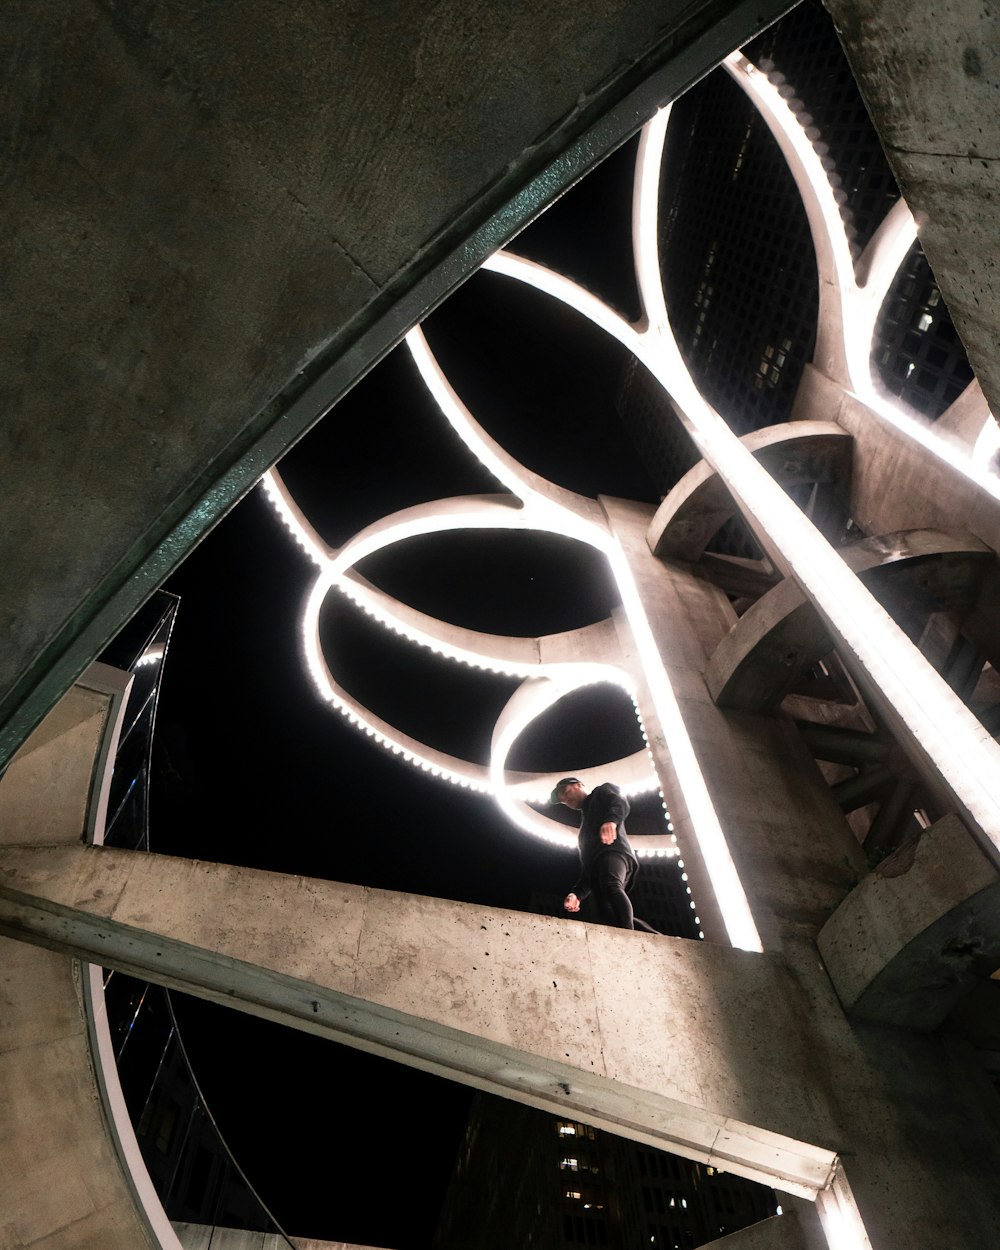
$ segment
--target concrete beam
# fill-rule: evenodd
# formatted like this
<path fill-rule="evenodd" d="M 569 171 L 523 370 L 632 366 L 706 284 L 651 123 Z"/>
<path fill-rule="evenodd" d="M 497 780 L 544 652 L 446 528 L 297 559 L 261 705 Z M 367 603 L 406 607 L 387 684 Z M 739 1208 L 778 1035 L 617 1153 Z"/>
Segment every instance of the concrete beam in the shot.
<path fill-rule="evenodd" d="M 720 947 L 353 886 L 111 849 L 109 848 L 8 848 L 0 854 L 0 931 L 428 1070 L 808 1196 L 828 1184 L 835 1153 L 806 1142 L 834 1138 L 835 1125 L 817 1117 L 811 1068 L 818 1038 L 809 1041 L 808 1010 L 792 976 L 774 959 Z M 765 1050 L 745 1047 L 746 1035 L 773 1039 Z"/>
<path fill-rule="evenodd" d="M 933 824 L 917 841 L 904 844 L 858 884 L 819 933 L 818 946 L 843 1006 L 854 1018 L 925 1031 L 938 1027 L 961 999 L 1000 966 L 1000 875 L 956 816 L 950 815 Z"/>
<path fill-rule="evenodd" d="M 788 578 L 767 592 L 742 615 L 713 653 L 706 672 L 707 686 L 720 706 L 752 711 L 772 711 L 794 688 L 806 667 L 827 655 L 835 646 L 831 635 L 797 583 Z M 965 616 L 977 601 L 978 589 L 995 557 L 981 541 L 967 537 L 956 537 L 931 530 L 915 531 L 875 536 L 839 550 L 843 558 L 902 627 L 917 638 L 930 612 L 946 609 Z"/>
<path fill-rule="evenodd" d="M 819 411 L 843 427 L 854 439 L 855 447 L 850 498 L 850 515 L 866 534 L 883 534 L 921 529 L 937 529 L 947 533 L 973 535 L 995 552 L 1000 552 L 1000 503 L 993 495 L 937 457 L 927 454 L 925 449 L 816 368 L 807 364 L 793 405 L 793 419 L 807 419 Z"/>

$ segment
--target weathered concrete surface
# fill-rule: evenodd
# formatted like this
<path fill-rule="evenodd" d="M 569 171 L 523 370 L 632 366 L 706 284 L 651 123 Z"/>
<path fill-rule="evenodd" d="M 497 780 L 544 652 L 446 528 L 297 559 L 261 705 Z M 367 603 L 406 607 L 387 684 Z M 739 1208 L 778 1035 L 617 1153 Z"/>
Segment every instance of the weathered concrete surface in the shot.
<path fill-rule="evenodd" d="M 4 759 L 155 585 L 264 470 L 432 305 L 605 152 L 630 135 L 647 116 L 788 5 L 786 1 L 581 0 L 499 8 L 483 0 L 383 7 L 311 0 L 244 5 L 237 23 L 225 6 L 157 0 L 138 6 L 50 2 L 15 7 L 6 17 L 0 54 L 8 91 L 0 108 L 8 144 L 0 234 L 7 256 L 0 336 L 4 349 L 0 582 L 0 761 Z"/>
<path fill-rule="evenodd" d="M 978 380 L 974 379 L 934 424 L 937 432 L 945 432 L 955 437 L 971 454 L 985 425 L 994 420 L 987 404 Z"/>
<path fill-rule="evenodd" d="M 852 442 L 846 431 L 833 421 L 803 419 L 753 432 L 741 440 L 783 486 L 813 483 L 828 485 L 846 502 L 851 478 Z M 651 550 L 658 556 L 675 560 L 695 561 L 701 556 L 707 543 L 738 510 L 724 483 L 706 461 L 700 461 L 674 487 L 657 510 L 649 526 L 648 540 Z"/>
<path fill-rule="evenodd" d="M 796 1128 L 828 1140 L 834 1122 L 821 1129 L 811 1088 L 813 1055 L 820 1041 L 802 1033 L 798 988 L 779 963 L 746 952 L 403 894 L 111 849 L 11 847 L 0 855 L 0 931 L 32 940 L 292 1025 L 647 1140 L 732 1170 L 773 1177 L 780 1161 L 788 1187 L 823 1187 L 832 1165 L 831 1152 L 795 1140 Z M 780 1060 L 767 1045 L 745 1047 L 745 1038 L 783 1037 Z M 774 1099 L 774 1070 L 781 1071 L 784 1094 Z"/>
<path fill-rule="evenodd" d="M 1000 1159 L 979 1089 L 938 1039 L 848 1025 L 816 959 L 794 971 L 774 957 L 444 901 L 103 848 L 25 848 L 0 852 L 0 901 L 3 931 L 83 955 L 97 950 L 103 962 L 194 993 L 682 1153 L 801 1193 L 824 1185 L 838 1148 L 850 1159 L 851 1180 L 875 1246 L 930 1250 L 942 1244 L 976 1250 L 1000 1236 L 1000 1219 L 988 1185 Z"/>
<path fill-rule="evenodd" d="M 811 366 L 806 365 L 793 408 L 793 416 L 808 419 L 821 410 L 839 423 L 854 436 L 856 454 L 851 486 L 850 512 L 858 527 L 870 535 L 933 528 L 958 536 L 972 535 L 995 553 L 1000 553 L 1000 502 L 976 483 L 955 471 L 941 460 L 923 452 L 918 444 Z M 978 602 L 963 622 L 963 631 L 994 666 L 1000 665 L 1000 578 L 993 574 L 985 578 Z"/>
<path fill-rule="evenodd" d="M 913 439 L 903 434 L 851 394 L 807 364 L 793 407 L 793 417 L 807 419 L 820 412 L 843 427 L 854 437 L 855 453 L 850 496 L 850 514 L 860 529 L 869 534 L 935 528 L 946 533 L 973 535 L 995 552 L 1000 552 L 1000 503 L 986 491 L 936 457 L 928 455 Z"/>
<path fill-rule="evenodd" d="M 803 1234 L 795 1214 L 790 1212 L 779 1216 L 775 1216 L 752 1225 L 737 1232 L 701 1245 L 697 1250 L 803 1250 Z"/>
<path fill-rule="evenodd" d="M 947 816 L 927 829 L 916 842 L 905 844 L 860 882 L 819 933 L 818 946 L 842 1002 L 851 1015 L 885 1024 L 928 1030 L 938 1027 L 961 998 L 1000 966 L 1000 875 L 956 816 Z"/>
<path fill-rule="evenodd" d="M 1000 230 L 1000 113 L 996 107 L 1000 84 L 1000 13 L 994 5 L 975 0 L 906 0 L 825 0 L 903 194 L 918 220 L 921 242 L 993 413 L 1000 411 L 1000 259 L 996 250 Z"/>
<path fill-rule="evenodd" d="M 129 1250 L 155 1245 L 139 1215 L 106 1126 L 89 1051 L 87 1027 L 71 960 L 61 955 L 0 938 L 0 1116 L 4 1127 L 0 1147 L 0 1245 L 9 1250 Z"/>
<path fill-rule="evenodd" d="M 134 1250 L 155 1245 L 138 1210 L 109 1133 L 94 1072 L 78 977 L 68 957 L 4 938 L 0 940 L 0 1182 L 0 1246 L 10 1250 Z M 100 779 L 92 776 L 116 701 L 114 696 L 78 685 L 68 692 L 23 747 L 0 782 L 0 844 L 41 842 L 77 846 L 88 822 L 87 799 L 100 791 Z"/>
<path fill-rule="evenodd" d="M 796 581 L 788 578 L 766 592 L 747 609 L 714 651 L 705 674 L 708 687 L 719 706 L 750 711 L 774 711 L 800 679 L 804 669 L 830 653 L 834 644 L 830 633 Z M 910 637 L 918 640 L 931 612 L 947 610 L 964 619 L 976 604 L 987 570 L 996 567 L 995 555 L 979 540 L 923 529 L 875 536 L 839 549 L 844 560 Z"/>

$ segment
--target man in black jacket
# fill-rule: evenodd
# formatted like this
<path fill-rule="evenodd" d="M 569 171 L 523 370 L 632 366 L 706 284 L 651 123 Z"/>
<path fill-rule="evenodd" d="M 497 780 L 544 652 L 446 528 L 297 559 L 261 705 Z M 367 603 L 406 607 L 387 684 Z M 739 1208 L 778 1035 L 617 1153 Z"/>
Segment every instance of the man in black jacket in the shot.
<path fill-rule="evenodd" d="M 582 814 L 578 841 L 581 869 L 577 883 L 566 897 L 563 906 L 567 912 L 578 913 L 582 901 L 593 893 L 606 923 L 621 928 L 658 932 L 644 921 L 634 916 L 628 893 L 638 870 L 638 863 L 625 831 L 624 820 L 630 809 L 628 801 L 615 784 L 603 783 L 589 795 L 577 777 L 567 777 L 559 780 L 549 799 L 553 805 L 560 803 Z"/>

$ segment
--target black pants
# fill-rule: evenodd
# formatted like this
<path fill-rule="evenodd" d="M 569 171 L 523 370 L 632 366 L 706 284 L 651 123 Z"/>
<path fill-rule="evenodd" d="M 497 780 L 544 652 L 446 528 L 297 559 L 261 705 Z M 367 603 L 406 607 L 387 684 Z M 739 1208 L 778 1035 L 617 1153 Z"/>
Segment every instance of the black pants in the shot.
<path fill-rule="evenodd" d="M 599 911 L 606 924 L 616 927 L 639 930 L 652 933 L 658 932 L 640 918 L 635 917 L 627 891 L 634 873 L 634 864 L 628 857 L 617 852 L 609 851 L 599 857 L 594 867 L 592 881 L 595 898 Z"/>

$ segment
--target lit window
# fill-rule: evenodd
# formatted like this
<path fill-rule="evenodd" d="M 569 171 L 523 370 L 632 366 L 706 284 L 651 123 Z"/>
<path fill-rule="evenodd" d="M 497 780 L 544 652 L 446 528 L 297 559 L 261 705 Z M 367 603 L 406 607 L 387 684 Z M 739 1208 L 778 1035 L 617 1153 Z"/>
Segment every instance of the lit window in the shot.
<path fill-rule="evenodd" d="M 571 1170 L 575 1171 L 579 1170 L 579 1163 L 577 1158 L 569 1157 L 561 1159 L 560 1167 L 565 1170 Z"/>
<path fill-rule="evenodd" d="M 574 1124 L 567 1122 L 559 1121 L 557 1127 L 558 1135 L 565 1137 L 570 1136 L 576 1136 L 577 1132 Z"/>
<path fill-rule="evenodd" d="M 580 1191 L 570 1190 L 572 1191 L 566 1191 L 565 1195 L 567 1199 L 580 1200 L 582 1196 Z"/>

